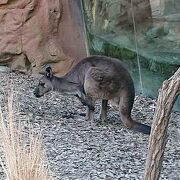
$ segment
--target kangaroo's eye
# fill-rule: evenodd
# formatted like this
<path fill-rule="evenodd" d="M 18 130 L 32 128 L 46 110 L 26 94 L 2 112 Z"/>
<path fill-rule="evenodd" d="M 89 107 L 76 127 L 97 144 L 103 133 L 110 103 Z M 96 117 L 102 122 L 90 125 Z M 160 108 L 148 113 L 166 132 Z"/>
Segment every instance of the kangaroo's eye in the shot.
<path fill-rule="evenodd" d="M 40 86 L 44 86 L 46 84 L 44 82 L 40 82 L 39 84 Z"/>

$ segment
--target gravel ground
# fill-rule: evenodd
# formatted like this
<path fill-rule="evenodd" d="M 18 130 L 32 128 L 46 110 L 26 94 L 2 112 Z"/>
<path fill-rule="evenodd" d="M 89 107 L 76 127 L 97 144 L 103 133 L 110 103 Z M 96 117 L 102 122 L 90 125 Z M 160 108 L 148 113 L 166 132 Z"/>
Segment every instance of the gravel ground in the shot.
<path fill-rule="evenodd" d="M 96 106 L 95 120 L 93 128 L 84 116 L 85 108 L 75 97 L 62 96 L 56 92 L 50 93 L 39 99 L 33 96 L 33 92 L 34 88 L 37 83 L 37 79 L 26 75 L 15 73 L 5 74 L 7 73 L 0 73 L 0 100 L 3 111 L 5 112 L 7 100 L 7 92 L 10 88 L 12 82 L 14 89 L 15 102 L 14 104 L 16 117 L 26 125 L 29 121 L 36 132 L 41 132 L 44 144 L 49 162 L 50 168 L 54 175 L 55 179 L 62 180 L 135 180 L 142 180 L 147 152 L 148 136 L 143 134 L 134 132 L 125 128 L 122 124 L 119 117 L 118 111 L 109 106 L 108 121 L 103 124 L 102 125 L 98 119 L 99 105 L 99 101 Z M 180 180 L 180 113 L 174 112 L 172 114 L 169 126 L 169 133 L 168 142 L 166 148 L 161 177 L 162 180 Z M 137 95 L 132 114 L 133 118 L 146 124 L 151 124 L 156 104 L 154 100 L 148 99 Z M 5 180 L 2 169 L 0 166 L 0 179 Z"/>

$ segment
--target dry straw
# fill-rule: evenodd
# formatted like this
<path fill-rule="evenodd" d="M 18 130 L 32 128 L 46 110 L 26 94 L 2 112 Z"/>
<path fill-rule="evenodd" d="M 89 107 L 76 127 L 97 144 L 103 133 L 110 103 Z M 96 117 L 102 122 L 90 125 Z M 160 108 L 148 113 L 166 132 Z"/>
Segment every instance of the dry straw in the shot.
<path fill-rule="evenodd" d="M 13 109 L 13 95 L 12 92 L 8 99 L 8 116 L 5 121 L 2 111 L 0 106 L 0 134 L 1 148 L 2 154 L 0 159 L 1 159 L 2 166 L 6 175 L 8 180 L 48 180 L 52 179 L 49 174 L 48 166 L 45 164 L 47 163 L 44 152 L 42 147 L 42 143 L 39 136 L 35 135 L 35 134 L 31 128 L 28 129 L 28 133 L 25 134 L 22 130 L 21 123 L 16 123 L 15 121 Z"/>

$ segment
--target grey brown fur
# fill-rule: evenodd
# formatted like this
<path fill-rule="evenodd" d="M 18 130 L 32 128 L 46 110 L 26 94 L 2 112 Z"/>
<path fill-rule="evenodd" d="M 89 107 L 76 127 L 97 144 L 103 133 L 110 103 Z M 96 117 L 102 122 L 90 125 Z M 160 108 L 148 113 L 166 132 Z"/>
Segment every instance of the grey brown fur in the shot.
<path fill-rule="evenodd" d="M 131 111 L 133 106 L 135 94 L 134 88 L 133 81 L 130 75 L 119 59 L 103 56 L 91 56 L 86 58 L 81 61 L 68 73 L 62 77 L 58 77 L 54 76 L 50 67 L 46 67 L 46 74 L 39 80 L 39 84 L 36 88 L 34 92 L 36 97 L 40 97 L 51 90 L 57 91 L 64 94 L 70 94 L 74 95 L 79 98 L 82 103 L 87 106 L 86 118 L 93 122 L 95 101 L 98 99 L 102 99 L 102 105 L 100 115 L 102 121 L 106 120 L 107 116 L 107 105 L 109 100 L 118 107 L 123 124 L 127 127 L 149 135 L 151 127 L 140 123 L 131 119 Z"/>

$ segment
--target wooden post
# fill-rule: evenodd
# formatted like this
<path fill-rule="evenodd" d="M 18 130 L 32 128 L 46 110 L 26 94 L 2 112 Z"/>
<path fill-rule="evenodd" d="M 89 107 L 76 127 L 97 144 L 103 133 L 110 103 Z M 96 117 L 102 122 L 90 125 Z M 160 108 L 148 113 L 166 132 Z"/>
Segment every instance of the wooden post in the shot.
<path fill-rule="evenodd" d="M 145 167 L 144 180 L 157 180 L 159 179 L 162 165 L 165 148 L 165 147 L 167 140 L 167 129 L 170 116 L 173 106 L 177 98 L 180 93 L 180 67 L 170 79 L 164 81 L 161 89 L 160 90 L 157 102 L 157 107 L 153 118 L 153 122 L 151 132 L 149 139 L 148 150 L 147 158 Z"/>

